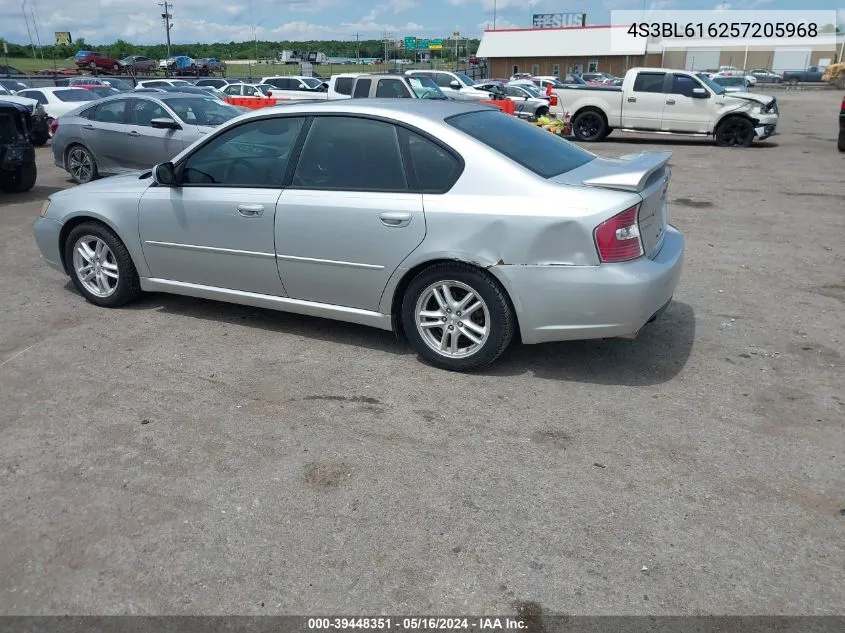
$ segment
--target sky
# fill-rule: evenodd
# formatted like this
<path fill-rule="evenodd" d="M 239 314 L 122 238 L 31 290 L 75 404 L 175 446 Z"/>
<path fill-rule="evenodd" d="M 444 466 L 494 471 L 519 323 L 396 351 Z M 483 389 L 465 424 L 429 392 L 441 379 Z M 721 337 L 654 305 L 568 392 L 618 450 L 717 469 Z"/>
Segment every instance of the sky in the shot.
<path fill-rule="evenodd" d="M 579 0 L 580 4 L 555 0 L 440 0 L 233 0 L 217 3 L 212 0 L 174 0 L 171 38 L 174 43 L 250 41 L 254 35 L 260 40 L 354 39 L 356 32 L 362 39 L 381 38 L 384 32 L 397 39 L 407 36 L 443 37 L 456 30 L 469 37 L 479 37 L 493 22 L 495 4 L 497 28 L 529 27 L 532 13 L 586 12 L 588 24 L 609 24 L 611 9 L 714 9 L 800 9 L 796 0 L 725 0 L 721 2 L 692 0 Z M 33 10 L 37 19 L 37 29 L 43 43 L 53 42 L 54 31 L 70 31 L 74 39 L 83 38 L 91 45 L 109 43 L 119 38 L 136 43 L 153 44 L 163 42 L 164 32 L 158 0 L 1 0 L 0 5 L 0 38 L 16 43 L 29 43 L 29 38 L 21 7 Z M 817 0 L 812 9 L 837 9 L 845 0 Z M 840 23 L 845 23 L 845 8 L 839 8 Z"/>

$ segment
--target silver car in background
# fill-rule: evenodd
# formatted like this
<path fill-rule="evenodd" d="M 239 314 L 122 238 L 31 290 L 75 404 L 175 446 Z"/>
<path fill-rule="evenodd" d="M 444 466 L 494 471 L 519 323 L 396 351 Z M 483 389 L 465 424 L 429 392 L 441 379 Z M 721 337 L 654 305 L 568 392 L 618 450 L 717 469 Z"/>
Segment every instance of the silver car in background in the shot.
<path fill-rule="evenodd" d="M 98 176 L 148 168 L 158 163 L 168 161 L 219 125 L 239 115 L 243 112 L 209 95 L 173 93 L 149 93 L 134 91 L 99 100 L 61 116 L 53 135 L 52 146 L 55 164 L 66 170 L 77 183 L 85 184 Z"/>
<path fill-rule="evenodd" d="M 44 261 L 68 275 L 87 301 L 106 308 L 124 305 L 146 291 L 166 292 L 342 320 L 404 333 L 421 357 L 434 365 L 454 371 L 478 370 L 497 359 L 516 336 L 526 343 L 634 335 L 670 302 L 681 274 L 684 236 L 667 224 L 668 152 L 639 154 L 604 160 L 554 135 L 483 104 L 413 99 L 350 99 L 267 107 L 243 116 L 204 136 L 174 158 L 147 171 L 112 177 L 52 194 L 33 228 Z"/>

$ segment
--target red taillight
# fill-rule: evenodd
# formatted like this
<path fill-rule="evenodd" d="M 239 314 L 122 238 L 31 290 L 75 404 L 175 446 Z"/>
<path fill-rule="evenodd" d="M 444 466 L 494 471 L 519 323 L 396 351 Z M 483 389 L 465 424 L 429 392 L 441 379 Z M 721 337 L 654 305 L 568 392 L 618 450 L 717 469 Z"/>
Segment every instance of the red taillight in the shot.
<path fill-rule="evenodd" d="M 845 113 L 845 98 L 844 96 L 841 104 L 840 111 L 840 112 Z"/>
<path fill-rule="evenodd" d="M 594 238 L 599 255 L 602 262 L 621 262 L 631 260 L 644 255 L 637 220 L 639 205 L 636 205 L 609 219 L 597 226 L 594 231 Z"/>
<path fill-rule="evenodd" d="M 53 119 L 49 124 L 49 127 L 51 135 L 55 135 L 56 132 L 59 124 L 57 119 Z"/>

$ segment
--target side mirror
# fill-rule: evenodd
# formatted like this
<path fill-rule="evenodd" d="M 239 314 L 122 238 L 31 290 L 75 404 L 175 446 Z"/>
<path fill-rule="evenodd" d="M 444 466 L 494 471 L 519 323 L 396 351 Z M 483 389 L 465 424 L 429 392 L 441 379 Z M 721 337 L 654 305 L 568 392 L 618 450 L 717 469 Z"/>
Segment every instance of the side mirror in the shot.
<path fill-rule="evenodd" d="M 704 99 L 709 98 L 709 93 L 703 88 L 694 88 L 692 91 L 692 98 Z"/>
<path fill-rule="evenodd" d="M 461 89 L 461 83 L 456 80 L 452 80 L 450 83 L 450 87 L 454 89 L 459 90 Z"/>
<path fill-rule="evenodd" d="M 159 129 L 181 129 L 181 127 L 176 121 L 171 118 L 155 118 L 150 121 L 151 127 Z"/>
<path fill-rule="evenodd" d="M 163 186 L 174 186 L 176 179 L 175 169 L 172 162 L 166 162 L 154 166 L 152 170 L 152 174 L 154 182 Z"/>

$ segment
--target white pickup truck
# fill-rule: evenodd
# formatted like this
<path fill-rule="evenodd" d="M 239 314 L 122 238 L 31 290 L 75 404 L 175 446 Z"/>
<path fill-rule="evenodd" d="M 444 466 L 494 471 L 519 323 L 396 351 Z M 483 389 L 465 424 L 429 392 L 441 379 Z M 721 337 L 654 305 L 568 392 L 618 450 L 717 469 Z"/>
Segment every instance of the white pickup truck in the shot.
<path fill-rule="evenodd" d="M 762 140 L 774 134 L 778 120 L 778 109 L 775 97 L 754 93 L 725 93 L 724 89 L 707 78 L 688 71 L 657 68 L 635 68 L 628 71 L 621 86 L 569 86 L 556 90 L 564 110 L 571 114 L 573 131 L 576 138 L 582 141 L 600 141 L 614 130 L 626 132 L 688 135 L 714 137 L 717 145 L 728 147 L 749 147 L 755 138 Z"/>

